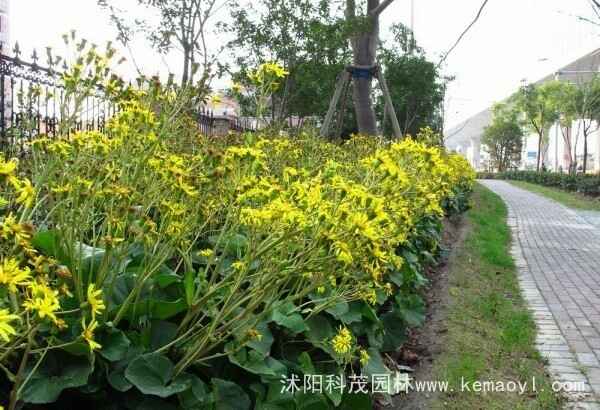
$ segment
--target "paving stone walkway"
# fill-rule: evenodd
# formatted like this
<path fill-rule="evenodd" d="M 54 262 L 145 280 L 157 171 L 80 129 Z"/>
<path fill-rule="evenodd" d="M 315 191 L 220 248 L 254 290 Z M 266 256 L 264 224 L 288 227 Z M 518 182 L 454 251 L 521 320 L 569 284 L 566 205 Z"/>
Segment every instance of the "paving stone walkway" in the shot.
<path fill-rule="evenodd" d="M 537 346 L 542 355 L 548 358 L 549 371 L 562 390 L 573 390 L 567 392 L 568 402 L 566 407 L 570 409 L 600 409 L 600 222 L 600 213 L 574 211 L 554 201 L 514 186 L 504 181 L 480 181 L 500 196 L 507 204 L 509 211 L 509 222 L 513 236 L 513 255 L 517 264 L 522 291 L 532 310 L 538 327 Z"/>

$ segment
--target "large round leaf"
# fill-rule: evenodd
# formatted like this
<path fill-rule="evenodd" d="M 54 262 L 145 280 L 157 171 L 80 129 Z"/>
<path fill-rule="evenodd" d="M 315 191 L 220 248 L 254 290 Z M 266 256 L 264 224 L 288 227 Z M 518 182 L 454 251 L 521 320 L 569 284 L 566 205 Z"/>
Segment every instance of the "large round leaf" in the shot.
<path fill-rule="evenodd" d="M 64 389 L 84 386 L 88 382 L 88 378 L 92 371 L 92 365 L 87 356 L 72 356 L 65 352 L 59 350 L 55 350 L 48 353 L 39 367 L 30 377 L 23 390 L 22 397 L 24 402 L 36 404 L 46 404 L 56 401 Z M 34 368 L 32 363 L 30 372 Z"/>
<path fill-rule="evenodd" d="M 125 377 L 144 394 L 154 395 L 164 398 L 184 391 L 191 387 L 191 378 L 187 375 L 180 375 L 173 379 L 173 365 L 167 357 L 155 354 L 141 356 L 131 362 L 125 372 Z"/>

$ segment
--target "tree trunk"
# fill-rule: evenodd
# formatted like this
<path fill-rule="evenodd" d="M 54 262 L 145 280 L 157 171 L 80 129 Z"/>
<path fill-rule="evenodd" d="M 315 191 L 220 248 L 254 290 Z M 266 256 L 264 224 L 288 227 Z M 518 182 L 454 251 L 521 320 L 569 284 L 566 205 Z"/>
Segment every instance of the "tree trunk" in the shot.
<path fill-rule="evenodd" d="M 377 122 L 372 100 L 372 78 L 353 78 L 353 99 L 359 133 L 367 135 L 377 135 Z M 364 32 L 359 33 L 352 39 L 353 57 L 353 64 L 357 66 L 370 67 L 374 65 L 376 61 L 376 53 L 379 40 L 379 16 L 374 16 Z M 370 12 L 378 7 L 381 0 L 368 0 L 368 12 Z M 356 16 L 354 10 L 348 10 L 348 15 Z M 348 2 L 348 9 L 352 8 L 350 4 L 355 2 Z"/>
<path fill-rule="evenodd" d="M 184 63 L 182 80 L 182 84 L 183 86 L 187 85 L 190 80 L 190 69 L 191 55 L 190 50 L 186 47 L 184 47 Z"/>
<path fill-rule="evenodd" d="M 538 144 L 537 161 L 536 171 L 539 172 L 540 170 L 540 164 L 542 145 L 543 137 L 543 133 L 540 133 L 539 136 Z"/>
<path fill-rule="evenodd" d="M 583 170 L 583 174 L 585 175 L 587 171 L 587 167 L 588 149 L 588 136 L 586 131 L 584 129 L 584 147 Z"/>

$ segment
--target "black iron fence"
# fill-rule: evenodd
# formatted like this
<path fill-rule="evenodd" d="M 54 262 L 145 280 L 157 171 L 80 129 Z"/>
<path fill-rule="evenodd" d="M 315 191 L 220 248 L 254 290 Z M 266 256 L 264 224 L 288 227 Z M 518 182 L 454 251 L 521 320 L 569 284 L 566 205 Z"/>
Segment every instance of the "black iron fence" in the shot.
<path fill-rule="evenodd" d="M 85 130 L 103 130 L 107 121 L 117 110 L 117 106 L 104 97 L 101 89 L 80 102 L 78 111 L 71 106 L 66 96 L 66 92 L 61 80 L 61 69 L 57 67 L 49 51 L 47 55 L 47 61 L 44 65 L 40 64 L 38 55 L 35 50 L 29 60 L 25 61 L 17 44 L 10 55 L 3 50 L 0 54 L 0 150 L 6 154 L 19 155 L 27 151 L 28 143 L 40 136 L 56 137 L 57 135 Z M 64 127 L 67 115 L 69 117 L 68 128 Z"/>
<path fill-rule="evenodd" d="M 50 52 L 47 52 L 47 61 L 42 65 L 36 50 L 26 62 L 18 45 L 8 54 L 0 43 L 0 152 L 12 156 L 20 156 L 28 151 L 28 143 L 40 136 L 55 137 L 80 131 L 91 130 L 103 131 L 107 122 L 118 110 L 118 106 L 108 100 L 100 87 L 93 95 L 86 97 L 75 112 L 74 107 L 70 107 L 62 81 L 62 72 L 66 71 L 67 66 L 58 67 Z M 203 106 L 198 111 L 197 122 L 200 133 L 212 136 L 222 135 L 228 132 L 250 132 L 255 130 L 252 120 L 230 116 L 220 116 Z M 69 119 L 65 127 L 65 116 Z"/>

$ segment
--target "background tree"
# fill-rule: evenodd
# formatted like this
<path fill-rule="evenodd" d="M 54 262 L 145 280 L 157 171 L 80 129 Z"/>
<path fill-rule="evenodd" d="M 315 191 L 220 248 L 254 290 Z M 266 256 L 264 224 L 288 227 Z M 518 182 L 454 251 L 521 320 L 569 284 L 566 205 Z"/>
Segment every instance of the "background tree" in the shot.
<path fill-rule="evenodd" d="M 426 58 L 424 50 L 417 45 L 411 31 L 400 23 L 391 27 L 395 38 L 391 43 L 385 44 L 380 53 L 379 61 L 384 69 L 397 117 L 403 134 L 417 135 L 422 128 L 429 127 L 439 132 L 442 128 L 441 113 L 445 87 L 447 80 L 441 77 L 437 65 Z M 377 110 L 380 114 L 385 112 L 385 104 L 384 99 L 380 97 L 377 103 Z M 384 130 L 385 134 L 391 134 L 390 124 L 386 122 Z"/>
<path fill-rule="evenodd" d="M 574 107 L 576 112 L 576 117 L 581 121 L 581 129 L 583 136 L 584 151 L 582 169 L 583 173 L 587 172 L 589 144 L 589 136 L 598 129 L 600 117 L 600 78 L 597 74 L 590 79 L 579 83 L 577 88 Z"/>
<path fill-rule="evenodd" d="M 538 136 L 538 144 L 536 170 L 539 171 L 542 163 L 543 163 L 548 141 L 548 133 L 552 125 L 558 120 L 559 116 L 555 101 L 552 97 L 557 87 L 556 82 L 549 82 L 541 85 L 532 84 L 522 87 L 512 98 L 516 108 L 522 115 L 527 128 L 533 132 Z"/>
<path fill-rule="evenodd" d="M 232 22 L 225 27 L 233 38 L 229 45 L 235 65 L 239 68 L 232 74 L 236 82 L 244 83 L 250 70 L 268 61 L 278 61 L 290 73 L 280 89 L 273 95 L 271 103 L 273 121 L 280 121 L 291 116 L 297 116 L 301 118 L 322 114 L 327 108 L 328 99 L 334 88 L 335 77 L 349 60 L 350 52 L 344 32 L 344 26 L 337 9 L 329 1 L 299 0 L 260 0 L 231 6 Z"/>
<path fill-rule="evenodd" d="M 569 82 L 556 81 L 551 83 L 547 95 L 549 104 L 555 108 L 557 115 L 558 123 L 564 143 L 565 151 L 569 165 L 569 173 L 576 173 L 577 167 L 577 155 L 578 133 L 573 134 L 573 125 L 577 117 L 576 98 L 578 90 L 576 86 Z"/>
<path fill-rule="evenodd" d="M 510 168 L 515 167 L 520 163 L 523 144 L 524 133 L 518 118 L 519 113 L 514 108 L 504 104 L 498 104 L 493 109 L 493 118 L 491 124 L 485 128 L 482 138 L 482 143 L 486 148 L 490 155 L 493 167 L 499 172 L 503 172 Z"/>
<path fill-rule="evenodd" d="M 183 67 L 181 75 L 181 85 L 187 85 L 193 82 L 196 74 L 201 71 L 204 81 L 212 79 L 216 72 L 215 67 L 218 63 L 215 57 L 220 54 L 220 49 L 215 50 L 209 46 L 207 38 L 210 22 L 221 8 L 231 3 L 231 0 L 134 0 L 138 5 L 156 12 L 160 16 L 157 24 L 151 24 L 147 21 L 137 19 L 132 23 L 123 18 L 123 11 L 115 7 L 116 0 L 98 0 L 98 4 L 109 12 L 111 20 L 118 31 L 118 38 L 125 46 L 129 46 L 133 35 L 137 31 L 143 32 L 151 42 L 155 49 L 164 54 L 176 49 L 182 53 L 182 59 Z"/>

